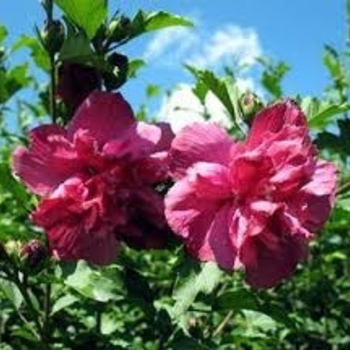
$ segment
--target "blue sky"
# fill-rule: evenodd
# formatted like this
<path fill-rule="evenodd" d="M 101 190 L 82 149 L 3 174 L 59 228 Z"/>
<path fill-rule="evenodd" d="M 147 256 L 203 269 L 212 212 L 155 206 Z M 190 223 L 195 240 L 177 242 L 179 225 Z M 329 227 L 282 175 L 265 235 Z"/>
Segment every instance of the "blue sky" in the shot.
<path fill-rule="evenodd" d="M 138 105 L 145 101 L 145 87 L 149 84 L 157 84 L 168 90 L 179 84 L 191 84 L 191 78 L 181 65 L 185 62 L 194 63 L 210 69 L 219 70 L 223 63 L 230 64 L 234 56 L 237 61 L 250 64 L 255 54 L 261 54 L 276 60 L 282 60 L 291 65 L 292 70 L 285 79 L 285 91 L 288 96 L 298 93 L 305 95 L 320 95 L 327 84 L 328 78 L 322 63 L 323 44 L 327 43 L 339 48 L 343 47 L 346 33 L 345 22 L 345 0 L 295 0 L 291 1 L 279 0 L 142 0 L 110 0 L 110 9 L 118 8 L 128 14 L 132 14 L 140 8 L 147 10 L 164 10 L 190 17 L 196 23 L 195 28 L 175 30 L 165 33 L 156 33 L 147 35 L 124 47 L 122 51 L 133 57 L 143 57 L 149 61 L 149 66 L 143 69 L 138 79 L 129 82 L 124 91 L 130 101 Z M 43 14 L 38 0 L 1 0 L 0 21 L 6 25 L 11 33 L 9 40 L 14 41 L 21 33 L 33 33 L 34 24 L 41 26 Z M 242 78 L 256 86 L 256 70 L 252 64 L 252 68 L 247 70 Z"/>

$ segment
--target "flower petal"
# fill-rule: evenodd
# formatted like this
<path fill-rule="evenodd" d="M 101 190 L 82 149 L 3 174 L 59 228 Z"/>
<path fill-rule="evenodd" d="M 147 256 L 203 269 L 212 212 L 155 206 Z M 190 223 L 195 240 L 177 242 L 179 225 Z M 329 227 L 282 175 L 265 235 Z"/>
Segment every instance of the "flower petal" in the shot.
<path fill-rule="evenodd" d="M 317 162 L 316 169 L 310 181 L 294 196 L 289 204 L 289 207 L 295 217 L 296 215 L 302 223 L 308 230 L 313 231 L 317 230 L 322 227 L 329 216 L 334 203 L 337 181 L 337 169 L 332 163 L 321 160 Z"/>
<path fill-rule="evenodd" d="M 21 146 L 14 151 L 12 161 L 12 166 L 14 171 L 32 192 L 39 195 L 46 195 L 56 188 L 57 186 L 69 177 L 78 172 L 81 166 L 76 160 L 76 153 L 71 143 L 66 140 L 64 130 L 55 125 L 44 125 L 32 130 L 30 135 L 31 141 L 29 149 Z"/>
<path fill-rule="evenodd" d="M 255 117 L 246 142 L 247 147 L 256 147 L 267 137 L 269 137 L 273 134 L 280 132 L 283 128 L 290 125 L 298 127 L 305 128 L 307 124 L 305 116 L 299 107 L 293 102 L 287 99 L 286 101 L 274 104 L 264 109 L 255 116 Z"/>
<path fill-rule="evenodd" d="M 172 175 L 176 178 L 180 178 L 185 175 L 187 168 L 199 161 L 210 162 L 226 165 L 230 162 L 230 153 L 232 146 L 236 144 L 223 129 L 216 124 L 204 123 L 195 123 L 182 129 L 173 141 L 169 155 L 170 159 L 170 168 Z"/>
<path fill-rule="evenodd" d="M 117 219 L 114 214 L 115 208 L 112 213 L 109 207 L 105 207 L 107 202 L 101 192 L 100 197 L 94 197 L 94 186 L 104 185 L 101 183 L 91 183 L 92 188 L 88 188 L 79 178 L 72 178 L 57 188 L 57 190 L 49 197 L 43 200 L 37 209 L 32 215 L 33 222 L 43 228 L 46 232 L 51 250 L 61 259 L 66 260 L 73 260 L 84 259 L 90 262 L 103 265 L 112 263 L 116 257 L 119 244 L 114 233 L 114 223 Z"/>
<path fill-rule="evenodd" d="M 307 250 L 306 246 L 307 240 L 300 235 L 292 235 L 285 231 L 285 225 L 281 216 L 283 212 L 280 208 L 274 214 L 267 218 L 265 229 L 254 235 L 247 235 L 240 249 L 239 259 L 245 267 L 247 283 L 256 288 L 267 288 L 272 287 L 278 283 L 283 279 L 289 277 L 294 271 L 299 261 L 306 256 Z"/>
<path fill-rule="evenodd" d="M 116 139 L 106 143 L 103 149 L 103 153 L 108 156 L 117 158 L 128 157 L 129 160 L 141 159 L 148 156 L 153 153 L 156 148 L 156 146 L 160 140 L 162 135 L 161 129 L 155 125 L 148 124 L 141 122 L 136 123 Z"/>
<path fill-rule="evenodd" d="M 166 209 L 165 212 L 168 223 L 175 233 L 183 238 L 188 252 L 194 257 L 203 261 L 215 261 L 223 268 L 230 269 L 233 267 L 236 256 L 236 250 L 229 236 L 229 226 L 232 210 L 230 206 L 222 206 L 219 200 L 204 200 L 195 194 L 196 192 L 189 182 L 187 176 L 179 181 L 171 188 L 166 197 L 165 202 Z"/>
<path fill-rule="evenodd" d="M 78 109 L 70 123 L 68 125 L 67 136 L 71 141 L 78 129 L 85 129 L 96 139 L 99 145 L 103 145 L 108 141 L 118 138 L 131 126 L 135 123 L 133 112 L 129 104 L 123 98 L 121 94 L 113 94 L 106 92 L 96 91 L 89 95 L 89 96 Z"/>

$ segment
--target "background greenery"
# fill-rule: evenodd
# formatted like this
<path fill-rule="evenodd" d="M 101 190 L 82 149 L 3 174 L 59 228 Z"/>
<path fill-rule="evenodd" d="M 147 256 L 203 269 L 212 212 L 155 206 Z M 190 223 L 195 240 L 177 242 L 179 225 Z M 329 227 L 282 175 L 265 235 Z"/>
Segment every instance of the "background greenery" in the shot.
<path fill-rule="evenodd" d="M 130 56 L 128 65 L 116 71 L 109 61 L 110 54 L 136 37 L 148 32 L 175 25 L 192 25 L 188 20 L 164 12 L 146 13 L 140 10 L 134 17 L 122 22 L 119 14 L 107 20 L 108 10 L 104 0 L 55 0 L 65 17 L 66 37 L 58 51 L 48 44 L 47 33 L 39 28 L 35 36 L 24 36 L 5 46 L 6 27 L 0 27 L 0 243 L 0 349 L 160 349 L 340 349 L 350 349 L 350 265 L 348 257 L 350 249 L 350 161 L 349 77 L 350 36 L 341 52 L 325 45 L 323 61 L 329 76 L 329 85 L 321 96 L 294 96 L 307 114 L 313 137 L 323 157 L 337 162 L 341 175 L 337 203 L 330 220 L 311 245 L 309 258 L 297 271 L 294 277 L 275 288 L 267 291 L 252 290 L 245 285 L 240 274 L 224 274 L 213 263 L 199 264 L 188 259 L 178 245 L 167 251 L 135 251 L 125 247 L 115 265 L 97 269 L 82 261 L 75 264 L 57 263 L 46 259 L 34 262 L 19 253 L 25 243 L 34 238 L 44 241 L 42 233 L 30 224 L 28 216 L 36 201 L 11 174 L 10 155 L 14 147 L 26 141 L 26 133 L 32 125 L 49 121 L 52 116 L 50 86 L 57 64 L 68 60 L 90 65 L 112 78 L 110 89 L 114 90 L 137 75 L 137 69 L 145 64 L 140 59 Z M 256 103 L 247 107 L 242 102 L 243 94 L 235 87 L 235 72 L 227 66 L 225 76 L 219 77 L 212 72 L 198 70 L 194 67 L 186 67 L 194 76 L 194 91 L 203 103 L 206 92 L 211 91 L 221 100 L 234 124 L 231 133 L 237 136 L 244 123 L 262 104 Z M 265 91 L 267 103 L 283 97 L 283 78 L 291 68 L 284 62 L 272 62 L 266 57 L 259 59 L 263 69 L 260 82 Z M 12 58 L 20 50 L 30 50 L 31 61 L 14 64 Z M 56 113 L 59 122 L 67 121 L 67 111 L 59 104 Z M 38 74 L 47 74 L 47 85 L 43 86 L 37 83 Z M 138 118 L 147 119 L 147 109 L 141 107 Z M 158 94 L 150 87 L 149 94 L 157 98 Z M 349 0 L 346 14 L 350 16 Z"/>

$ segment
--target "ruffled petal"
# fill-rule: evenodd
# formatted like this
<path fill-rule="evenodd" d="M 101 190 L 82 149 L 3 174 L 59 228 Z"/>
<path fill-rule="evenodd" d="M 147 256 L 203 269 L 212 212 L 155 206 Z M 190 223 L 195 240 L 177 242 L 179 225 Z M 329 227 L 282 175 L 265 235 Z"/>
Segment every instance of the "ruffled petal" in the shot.
<path fill-rule="evenodd" d="M 266 138 L 281 131 L 285 126 L 293 126 L 303 128 L 307 131 L 306 128 L 307 124 L 305 116 L 301 110 L 296 104 L 289 100 L 274 104 L 264 109 L 255 116 L 253 123 L 246 141 L 246 146 L 251 148 L 259 145 Z"/>
<path fill-rule="evenodd" d="M 187 173 L 187 177 L 189 184 L 192 188 L 198 198 L 205 200 L 223 200 L 228 199 L 233 196 L 229 173 L 229 169 L 222 165 L 214 163 L 198 162 L 188 169 Z"/>
<path fill-rule="evenodd" d="M 126 131 L 119 138 L 106 143 L 103 149 L 103 154 L 107 156 L 117 158 L 128 157 L 128 160 L 132 160 L 141 159 L 148 156 L 153 153 L 156 148 L 156 146 L 160 140 L 162 135 L 161 129 L 155 125 L 140 122 L 136 123 Z"/>
<path fill-rule="evenodd" d="M 84 183 L 78 178 L 71 178 L 65 183 L 58 187 L 52 195 L 41 202 L 37 209 L 32 215 L 32 219 L 35 224 L 43 228 L 47 235 L 52 252 L 62 260 L 74 260 L 83 259 L 96 264 L 105 265 L 113 262 L 116 257 L 119 244 L 113 231 L 116 220 L 108 208 L 102 194 L 98 197 L 92 197 L 95 189 L 86 187 Z"/>
<path fill-rule="evenodd" d="M 159 152 L 168 151 L 170 148 L 175 135 L 174 134 L 171 128 L 170 124 L 163 122 L 155 124 L 161 131 L 161 136 L 153 152 Z"/>
<path fill-rule="evenodd" d="M 76 159 L 76 153 L 72 145 L 65 137 L 65 131 L 56 125 L 43 125 L 31 131 L 30 136 L 31 141 L 29 149 L 21 146 L 14 151 L 12 159 L 12 166 L 14 171 L 32 192 L 39 195 L 47 195 L 52 191 L 61 183 L 71 176 L 80 171 L 81 165 Z"/>
<path fill-rule="evenodd" d="M 289 203 L 289 208 L 293 215 L 298 217 L 304 226 L 309 230 L 313 232 L 322 227 L 329 216 L 334 203 L 337 183 L 337 170 L 334 164 L 321 160 L 317 162 L 316 169 L 310 181 L 293 197 Z"/>
<path fill-rule="evenodd" d="M 264 229 L 255 235 L 249 234 L 246 236 L 240 249 L 239 256 L 240 261 L 245 267 L 247 283 L 256 288 L 269 288 L 278 284 L 281 280 L 290 276 L 294 272 L 299 261 L 305 257 L 307 252 L 307 241 L 302 235 L 290 234 L 286 231 L 286 227 L 283 218 L 283 213 L 282 209 L 277 209 L 274 214 L 265 218 L 265 222 Z"/>
<path fill-rule="evenodd" d="M 195 123 L 182 129 L 177 136 L 173 140 L 169 156 L 170 158 L 170 170 L 173 176 L 178 179 L 185 175 L 187 169 L 195 163 L 200 161 L 218 163 L 218 164 L 227 165 L 230 160 L 230 152 L 233 145 L 235 145 L 233 140 L 222 128 L 215 124 L 205 123 Z"/>
<path fill-rule="evenodd" d="M 236 250 L 229 236 L 229 226 L 232 210 L 230 206 L 222 205 L 219 200 L 205 200 L 196 194 L 196 190 L 191 185 L 186 177 L 176 183 L 170 190 L 165 199 L 165 212 L 168 223 L 175 233 L 183 238 L 188 252 L 194 257 L 202 261 L 215 261 L 222 267 L 226 269 L 232 269 L 236 256 Z"/>
<path fill-rule="evenodd" d="M 125 131 L 135 123 L 133 112 L 129 104 L 123 98 L 121 94 L 113 94 L 106 92 L 96 91 L 91 94 L 78 109 L 70 123 L 68 125 L 67 132 L 67 136 L 71 141 L 78 129 L 85 129 L 94 137 L 100 146 L 104 145 L 108 141 L 119 138 Z"/>

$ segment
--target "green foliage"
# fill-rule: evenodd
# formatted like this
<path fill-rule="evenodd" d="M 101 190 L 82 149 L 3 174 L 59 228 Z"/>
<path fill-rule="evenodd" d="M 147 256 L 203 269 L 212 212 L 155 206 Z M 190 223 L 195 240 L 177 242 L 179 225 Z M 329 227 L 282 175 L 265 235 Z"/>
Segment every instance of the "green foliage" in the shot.
<path fill-rule="evenodd" d="M 283 79 L 290 69 L 290 68 L 287 64 L 283 62 L 279 62 L 275 63 L 272 61 L 264 58 L 260 58 L 258 60 L 264 69 L 261 79 L 261 83 L 266 90 L 270 93 L 273 98 L 281 98 L 283 94 L 281 84 Z"/>
<path fill-rule="evenodd" d="M 55 2 L 69 19 L 75 23 L 79 27 L 84 30 L 88 38 L 92 39 L 101 25 L 107 17 L 107 0 L 55 0 Z"/>
<path fill-rule="evenodd" d="M 325 47 L 323 62 L 331 80 L 323 95 L 296 99 L 306 114 L 316 143 L 325 157 L 336 161 L 341 175 L 337 202 L 330 221 L 311 246 L 311 254 L 293 278 L 268 291 L 256 291 L 247 287 L 239 273 L 227 274 L 212 263 L 197 263 L 185 256 L 182 248 L 173 247 L 163 251 L 137 251 L 124 247 L 115 265 L 97 268 L 84 262 L 68 263 L 45 259 L 41 270 L 32 271 L 21 256 L 22 246 L 32 238 L 44 239 L 43 233 L 33 226 L 27 215 L 38 200 L 29 194 L 13 175 L 11 169 L 11 153 L 14 147 L 27 141 L 24 134 L 31 125 L 43 122 L 50 110 L 48 89 L 39 88 L 35 77 L 38 70 L 49 72 L 51 67 L 49 56 L 37 38 L 25 35 L 7 48 L 7 29 L 0 25 L 0 299 L 0 348 L 5 350 L 30 349 L 116 349 L 155 350 L 212 349 L 341 350 L 350 349 L 350 272 L 348 258 L 350 243 L 349 227 L 350 209 L 350 164 L 349 75 L 349 52 L 342 53 L 329 46 Z M 55 0 L 64 16 L 67 31 L 62 48 L 54 58 L 55 64 L 70 61 L 95 67 L 99 72 L 119 77 L 118 68 L 109 61 L 112 52 L 140 35 L 172 26 L 191 26 L 191 21 L 162 11 L 148 13 L 141 10 L 131 19 L 117 15 L 107 22 L 107 0 Z M 227 69 L 223 78 L 211 71 L 188 67 L 195 80 L 194 93 L 203 104 L 209 91 L 219 99 L 235 126 L 230 132 L 239 134 L 246 127 L 242 106 L 242 92 L 237 89 L 233 72 Z M 271 101 L 283 98 L 283 79 L 290 68 L 284 61 L 275 63 L 264 58 L 259 60 L 262 66 L 261 84 Z M 127 79 L 137 76 L 137 72 L 146 65 L 143 60 L 130 58 L 127 63 Z M 12 54 L 29 50 L 31 63 L 12 64 Z M 161 87 L 151 84 L 145 93 L 147 98 L 156 98 L 160 96 Z M 148 120 L 147 106 L 142 107 L 139 119 Z M 28 88 L 37 99 L 19 93 Z M 350 19 L 350 1 L 347 1 Z M 112 89 L 121 87 L 118 82 Z"/>

